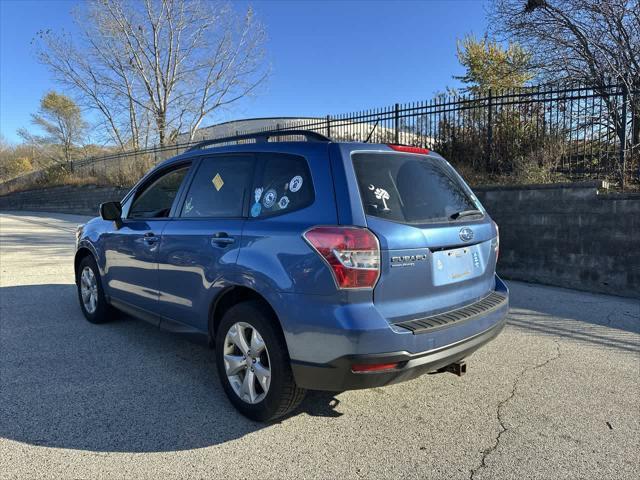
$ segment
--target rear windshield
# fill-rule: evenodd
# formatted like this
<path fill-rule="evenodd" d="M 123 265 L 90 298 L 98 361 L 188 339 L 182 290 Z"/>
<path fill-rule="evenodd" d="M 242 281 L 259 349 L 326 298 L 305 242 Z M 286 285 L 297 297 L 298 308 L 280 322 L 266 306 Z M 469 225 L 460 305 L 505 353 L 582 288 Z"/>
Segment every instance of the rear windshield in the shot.
<path fill-rule="evenodd" d="M 354 167 L 365 212 L 370 215 L 398 222 L 415 224 L 452 221 L 451 216 L 459 212 L 478 209 L 477 205 L 459 181 L 441 160 L 421 155 L 390 153 L 355 153 L 352 157 Z"/>

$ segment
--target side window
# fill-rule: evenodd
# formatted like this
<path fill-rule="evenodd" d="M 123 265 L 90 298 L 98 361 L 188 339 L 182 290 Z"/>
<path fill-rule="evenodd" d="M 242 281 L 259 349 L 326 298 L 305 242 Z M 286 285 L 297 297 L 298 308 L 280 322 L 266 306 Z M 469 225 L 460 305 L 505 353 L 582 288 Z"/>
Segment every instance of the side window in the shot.
<path fill-rule="evenodd" d="M 189 166 L 183 166 L 162 175 L 150 184 L 143 188 L 141 192 L 136 195 L 128 215 L 129 218 L 162 218 L 168 216 L 179 189 L 189 169 Z"/>
<path fill-rule="evenodd" d="M 214 156 L 203 159 L 185 198 L 180 217 L 186 218 L 199 218 L 203 217 L 234 218 L 243 216 L 244 199 L 250 186 L 255 162 L 252 155 L 231 155 L 227 156 Z"/>
<path fill-rule="evenodd" d="M 263 164 L 262 174 L 257 175 L 251 197 L 250 217 L 261 218 L 293 211 L 303 208 L 311 204 L 314 199 L 314 191 L 307 161 L 302 156 L 276 153 L 266 153 L 260 155 L 259 159 Z"/>

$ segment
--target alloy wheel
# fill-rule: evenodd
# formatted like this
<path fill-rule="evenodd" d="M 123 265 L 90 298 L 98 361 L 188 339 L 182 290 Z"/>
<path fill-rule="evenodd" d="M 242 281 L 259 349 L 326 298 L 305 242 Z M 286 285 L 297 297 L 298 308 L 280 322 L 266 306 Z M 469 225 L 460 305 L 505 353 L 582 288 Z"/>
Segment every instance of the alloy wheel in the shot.
<path fill-rule="evenodd" d="M 80 283 L 81 296 L 84 308 L 89 314 L 93 314 L 97 310 L 98 296 L 98 289 L 97 280 L 92 268 L 85 266 L 81 274 Z"/>
<path fill-rule="evenodd" d="M 256 328 L 246 322 L 237 322 L 232 325 L 225 336 L 223 354 L 224 366 L 227 378 L 232 388 L 238 397 L 249 404 L 255 404 L 260 402 L 264 399 L 268 392 L 271 380 L 271 371 L 268 351 L 265 343 L 261 335 Z"/>

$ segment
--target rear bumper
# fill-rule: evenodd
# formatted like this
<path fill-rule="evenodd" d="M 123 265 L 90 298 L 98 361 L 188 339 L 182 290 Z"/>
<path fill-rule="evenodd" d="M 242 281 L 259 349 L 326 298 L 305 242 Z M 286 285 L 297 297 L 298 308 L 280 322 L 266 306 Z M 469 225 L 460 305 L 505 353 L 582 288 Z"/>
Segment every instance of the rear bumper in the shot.
<path fill-rule="evenodd" d="M 423 374 L 435 371 L 465 358 L 497 336 L 504 327 L 508 310 L 508 288 L 496 275 L 495 290 L 501 300 L 482 310 L 479 303 L 471 304 L 469 308 L 445 314 L 452 322 L 448 324 L 440 318 L 441 325 L 433 325 L 433 317 L 417 320 L 418 324 L 390 325 L 386 320 L 379 318 L 377 310 L 366 305 L 350 304 L 335 309 L 308 309 L 296 318 L 305 320 L 307 331 L 291 333 L 285 328 L 292 369 L 297 384 L 304 388 L 316 390 L 338 391 L 382 386 L 412 379 Z M 399 363 L 393 370 L 353 373 L 352 365 L 386 364 Z M 469 316 L 469 311 L 478 313 Z"/>
<path fill-rule="evenodd" d="M 338 391 L 378 387 L 410 380 L 426 373 L 432 372 L 465 358 L 497 336 L 503 328 L 506 322 L 506 315 L 490 328 L 474 336 L 436 350 L 417 354 L 410 354 L 406 352 L 393 352 L 384 354 L 364 355 L 350 355 L 342 357 L 328 364 L 321 365 L 292 361 L 292 368 L 296 381 L 300 387 L 317 390 Z M 392 363 L 399 362 L 398 368 L 389 371 L 365 373 L 352 373 L 351 366 L 355 364 L 371 364 Z"/>

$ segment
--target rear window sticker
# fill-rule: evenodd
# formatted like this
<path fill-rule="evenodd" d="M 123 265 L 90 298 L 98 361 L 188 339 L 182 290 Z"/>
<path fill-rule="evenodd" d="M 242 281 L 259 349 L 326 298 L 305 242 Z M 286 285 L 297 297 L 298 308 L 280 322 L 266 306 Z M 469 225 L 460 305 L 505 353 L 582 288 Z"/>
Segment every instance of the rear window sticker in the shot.
<path fill-rule="evenodd" d="M 280 208 L 281 209 L 286 209 L 289 204 L 290 201 L 288 197 L 286 196 L 282 196 L 284 197 L 281 197 L 278 203 L 278 205 Z"/>
<path fill-rule="evenodd" d="M 275 203 L 277 198 L 277 194 L 275 190 L 273 189 L 269 189 L 265 194 L 262 200 L 262 203 L 264 207 L 268 209 L 272 207 Z"/>
<path fill-rule="evenodd" d="M 254 190 L 254 197 L 255 203 L 252 205 L 251 210 L 251 216 L 253 217 L 257 217 L 260 215 L 262 207 L 260 203 L 260 200 L 262 195 L 263 189 L 262 187 L 259 187 Z"/>
<path fill-rule="evenodd" d="M 255 203 L 252 205 L 251 212 L 251 216 L 254 217 L 254 218 L 259 216 L 261 212 L 262 206 L 260 203 Z"/>
<path fill-rule="evenodd" d="M 303 178 L 301 176 L 297 175 L 292 178 L 289 183 L 289 190 L 294 193 L 300 190 L 302 186 L 303 182 Z"/>
<path fill-rule="evenodd" d="M 189 213 L 191 212 L 193 208 L 192 201 L 192 197 L 189 197 L 189 198 L 185 204 L 184 208 L 184 212 L 188 214 Z"/>
<path fill-rule="evenodd" d="M 382 200 L 383 204 L 383 211 L 390 211 L 385 201 L 390 199 L 390 196 L 388 192 L 384 189 L 380 188 L 376 188 L 374 185 L 370 184 L 368 188 L 370 189 L 368 190 L 373 191 L 373 192 L 375 196 L 378 200 Z"/>
<path fill-rule="evenodd" d="M 217 191 L 220 191 L 224 184 L 224 182 L 222 178 L 219 173 L 216 173 L 215 177 L 212 180 L 212 182 Z"/>
<path fill-rule="evenodd" d="M 255 203 L 259 203 L 262 195 L 263 189 L 262 187 L 259 187 L 255 189 L 254 192 Z"/>

